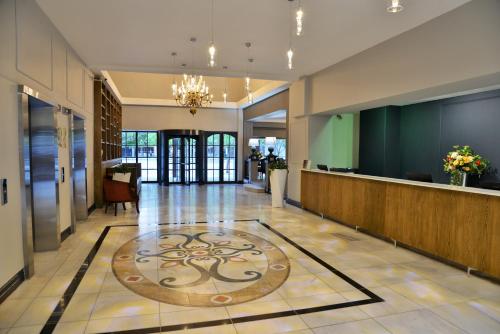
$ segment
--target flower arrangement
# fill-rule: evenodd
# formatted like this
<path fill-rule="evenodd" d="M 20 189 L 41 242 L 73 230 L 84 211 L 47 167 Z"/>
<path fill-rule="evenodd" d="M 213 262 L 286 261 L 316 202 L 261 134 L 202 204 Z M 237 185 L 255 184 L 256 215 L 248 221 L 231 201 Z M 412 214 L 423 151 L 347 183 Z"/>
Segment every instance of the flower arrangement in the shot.
<path fill-rule="evenodd" d="M 250 159 L 254 161 L 258 161 L 258 160 L 262 159 L 263 156 L 261 152 L 255 149 L 252 149 L 252 151 L 250 155 Z"/>
<path fill-rule="evenodd" d="M 464 174 L 472 174 L 481 175 L 486 172 L 490 165 L 490 162 L 474 152 L 469 146 L 457 146 L 453 146 L 454 151 L 449 152 L 443 161 L 444 163 L 443 167 L 445 172 L 451 174 L 451 183 L 455 185 L 459 185 L 464 182 L 462 179 Z"/>

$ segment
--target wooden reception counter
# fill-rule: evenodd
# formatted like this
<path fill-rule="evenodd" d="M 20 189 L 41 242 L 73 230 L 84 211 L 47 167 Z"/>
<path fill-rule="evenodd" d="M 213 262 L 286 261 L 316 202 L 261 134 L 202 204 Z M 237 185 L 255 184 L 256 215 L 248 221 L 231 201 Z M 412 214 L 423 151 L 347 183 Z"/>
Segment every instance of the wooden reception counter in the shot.
<path fill-rule="evenodd" d="M 500 191 L 452 186 L 354 174 L 327 172 L 316 170 L 301 170 L 301 201 L 303 208 L 345 224 L 356 227 L 376 235 L 393 240 L 428 254 L 459 265 L 472 268 L 500 280 Z"/>

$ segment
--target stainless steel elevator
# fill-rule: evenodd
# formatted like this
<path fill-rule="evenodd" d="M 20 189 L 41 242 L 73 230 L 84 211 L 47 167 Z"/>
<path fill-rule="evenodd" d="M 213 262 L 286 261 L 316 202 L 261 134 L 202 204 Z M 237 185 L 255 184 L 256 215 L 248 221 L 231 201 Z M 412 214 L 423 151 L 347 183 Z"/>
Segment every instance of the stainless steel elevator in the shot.
<path fill-rule="evenodd" d="M 87 193 L 86 174 L 87 170 L 86 159 L 85 122 L 84 118 L 72 112 L 72 124 L 71 128 L 72 146 L 71 152 L 73 183 L 73 198 L 76 220 L 79 221 L 87 219 L 88 215 L 87 204 Z"/>
<path fill-rule="evenodd" d="M 58 184 L 59 180 L 56 114 L 59 107 L 45 99 L 38 93 L 25 86 L 20 86 L 19 94 L 20 98 L 20 150 L 21 188 L 25 193 L 23 207 L 23 237 L 25 264 L 25 270 L 28 277 L 33 274 L 33 250 L 38 251 L 54 250 L 60 247 L 59 203 Z"/>

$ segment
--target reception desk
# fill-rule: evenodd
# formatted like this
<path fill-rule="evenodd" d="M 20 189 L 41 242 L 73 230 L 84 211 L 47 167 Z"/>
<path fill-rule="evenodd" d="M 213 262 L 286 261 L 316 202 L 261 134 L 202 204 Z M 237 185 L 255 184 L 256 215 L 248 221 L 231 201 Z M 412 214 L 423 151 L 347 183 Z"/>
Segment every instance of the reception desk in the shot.
<path fill-rule="evenodd" d="M 315 170 L 301 170 L 301 201 L 303 208 L 344 224 L 359 228 L 369 233 L 392 240 L 441 259 L 466 267 L 472 268 L 500 280 L 500 191 L 471 188 L 362 175 L 338 173 Z"/>

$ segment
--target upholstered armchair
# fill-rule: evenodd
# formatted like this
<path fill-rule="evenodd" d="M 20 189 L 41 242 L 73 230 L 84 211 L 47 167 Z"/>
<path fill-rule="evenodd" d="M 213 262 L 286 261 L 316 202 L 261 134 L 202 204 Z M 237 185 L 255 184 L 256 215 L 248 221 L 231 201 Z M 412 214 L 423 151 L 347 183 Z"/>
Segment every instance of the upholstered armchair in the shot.
<path fill-rule="evenodd" d="M 103 187 L 104 189 L 105 213 L 107 213 L 108 206 L 111 204 L 114 204 L 114 211 L 115 217 L 117 214 L 117 207 L 118 203 L 122 203 L 124 210 L 126 202 L 131 202 L 135 203 L 137 213 L 140 213 L 139 208 L 139 195 L 135 187 L 131 187 L 129 183 L 111 180 L 109 179 L 104 179 Z"/>

